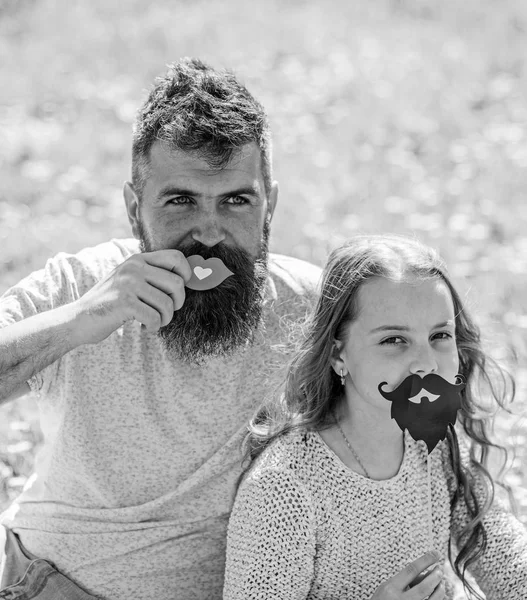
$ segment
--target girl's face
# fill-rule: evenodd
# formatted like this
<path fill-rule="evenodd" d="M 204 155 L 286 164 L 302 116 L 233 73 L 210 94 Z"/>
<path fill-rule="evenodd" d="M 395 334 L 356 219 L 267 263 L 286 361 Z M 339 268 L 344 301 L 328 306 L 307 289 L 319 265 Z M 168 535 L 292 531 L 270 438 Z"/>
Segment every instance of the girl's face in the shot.
<path fill-rule="evenodd" d="M 347 401 L 352 403 L 361 402 L 389 412 L 391 405 L 378 391 L 379 382 L 387 382 L 383 389 L 388 392 L 394 389 L 409 375 L 416 374 L 422 377 L 430 373 L 436 373 L 453 384 L 458 373 L 459 361 L 455 337 L 455 317 L 452 297 L 446 284 L 438 278 L 408 283 L 391 281 L 380 277 L 374 277 L 363 283 L 358 292 L 358 318 L 348 326 L 344 342 L 337 342 L 338 350 L 333 361 L 333 367 L 339 376 L 341 368 L 346 376 L 345 392 Z"/>

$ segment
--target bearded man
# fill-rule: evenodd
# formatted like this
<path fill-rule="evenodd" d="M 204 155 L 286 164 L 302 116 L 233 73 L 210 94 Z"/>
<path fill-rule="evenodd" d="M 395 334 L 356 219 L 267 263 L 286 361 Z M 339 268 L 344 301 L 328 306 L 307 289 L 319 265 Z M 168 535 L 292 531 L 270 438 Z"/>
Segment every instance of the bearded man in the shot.
<path fill-rule="evenodd" d="M 138 115 L 133 137 L 132 180 L 124 185 L 124 199 L 135 240 L 114 240 L 72 255 L 60 254 L 0 297 L 0 399 L 5 402 L 32 390 L 38 397 L 46 443 L 37 461 L 36 473 L 22 494 L 2 518 L 5 549 L 0 576 L 0 598 L 141 600 L 214 599 L 222 596 L 226 527 L 241 466 L 241 445 L 246 423 L 262 399 L 279 381 L 279 367 L 287 362 L 283 350 L 295 321 L 303 318 L 315 295 L 319 269 L 301 261 L 268 253 L 269 228 L 279 190 L 272 178 L 270 132 L 264 109 L 231 73 L 214 70 L 196 59 L 184 59 L 158 80 Z M 195 278 L 212 283 L 197 288 L 190 283 Z"/>

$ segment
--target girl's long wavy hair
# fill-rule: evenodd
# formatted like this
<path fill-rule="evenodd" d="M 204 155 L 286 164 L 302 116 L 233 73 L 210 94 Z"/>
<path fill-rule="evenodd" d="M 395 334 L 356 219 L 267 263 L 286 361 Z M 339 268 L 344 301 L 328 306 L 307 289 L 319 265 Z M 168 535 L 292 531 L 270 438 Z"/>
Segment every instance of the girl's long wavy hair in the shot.
<path fill-rule="evenodd" d="M 260 408 L 250 424 L 245 446 L 247 459 L 253 460 L 276 438 L 293 429 L 321 430 L 334 424 L 335 409 L 342 396 L 341 382 L 331 365 L 336 340 L 345 343 L 348 326 L 358 315 L 358 290 L 371 277 L 382 277 L 394 281 L 411 281 L 438 278 L 445 282 L 452 296 L 455 314 L 456 338 L 460 366 L 459 371 L 467 384 L 462 394 L 462 406 L 458 416 L 459 425 L 471 440 L 470 457 L 473 466 L 486 488 L 483 500 L 475 494 L 475 483 L 470 473 L 462 467 L 458 440 L 453 426 L 446 434 L 456 486 L 451 505 L 452 512 L 460 502 L 465 502 L 471 521 L 454 541 L 458 549 L 457 557 L 453 557 L 452 544 L 449 550 L 450 563 L 468 592 L 481 599 L 480 595 L 470 584 L 465 575 L 466 569 L 479 558 L 486 548 L 487 538 L 483 520 L 491 505 L 494 495 L 494 483 L 489 471 L 489 451 L 493 448 L 500 452 L 505 465 L 507 450 L 489 439 L 489 429 L 495 409 L 507 407 L 514 397 L 515 385 L 512 376 L 482 351 L 479 329 L 464 309 L 461 299 L 451 282 L 444 264 L 435 251 L 412 239 L 396 236 L 358 236 L 331 253 L 322 275 L 321 291 L 315 310 L 304 326 L 298 349 L 290 365 L 280 394 Z M 509 487 L 498 481 L 507 491 L 511 500 Z"/>

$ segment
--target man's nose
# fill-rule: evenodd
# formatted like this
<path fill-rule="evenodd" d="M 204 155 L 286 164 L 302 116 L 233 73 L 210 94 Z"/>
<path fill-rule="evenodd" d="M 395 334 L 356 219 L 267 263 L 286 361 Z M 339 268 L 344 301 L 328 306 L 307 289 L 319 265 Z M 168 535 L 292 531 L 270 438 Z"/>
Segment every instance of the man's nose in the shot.
<path fill-rule="evenodd" d="M 192 239 L 201 243 L 206 246 L 211 247 L 225 240 L 225 232 L 221 224 L 218 214 L 214 211 L 207 211 L 200 214 L 198 221 L 192 229 Z"/>
<path fill-rule="evenodd" d="M 410 367 L 410 373 L 422 376 L 427 374 L 436 372 L 438 367 L 437 360 L 434 351 L 429 344 L 424 345 L 416 345 L 413 351 Z"/>

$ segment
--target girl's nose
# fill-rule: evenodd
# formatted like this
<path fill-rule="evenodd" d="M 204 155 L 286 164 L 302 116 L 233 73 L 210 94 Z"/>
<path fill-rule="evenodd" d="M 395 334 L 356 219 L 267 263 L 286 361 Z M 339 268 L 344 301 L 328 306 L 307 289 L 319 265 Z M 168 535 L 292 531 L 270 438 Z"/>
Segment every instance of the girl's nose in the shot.
<path fill-rule="evenodd" d="M 417 374 L 423 376 L 430 373 L 436 373 L 438 366 L 437 361 L 433 350 L 428 344 L 425 346 L 416 347 L 414 353 L 410 366 L 410 372 L 413 374 Z"/>

